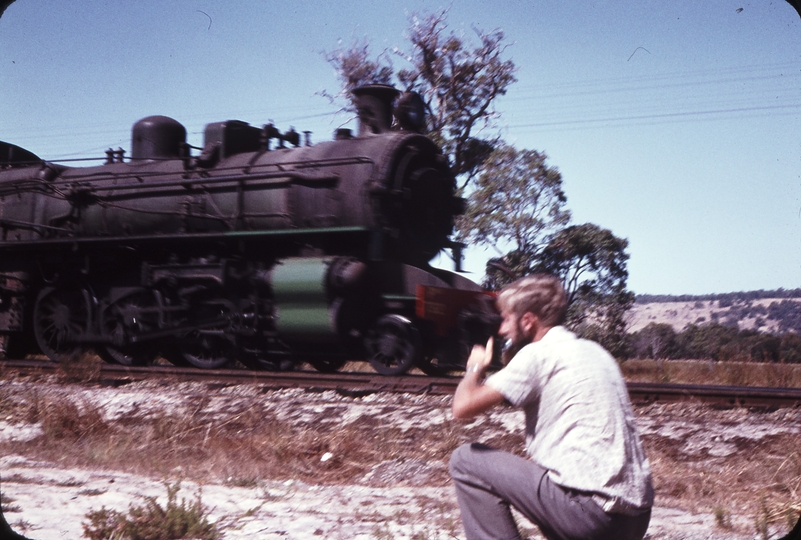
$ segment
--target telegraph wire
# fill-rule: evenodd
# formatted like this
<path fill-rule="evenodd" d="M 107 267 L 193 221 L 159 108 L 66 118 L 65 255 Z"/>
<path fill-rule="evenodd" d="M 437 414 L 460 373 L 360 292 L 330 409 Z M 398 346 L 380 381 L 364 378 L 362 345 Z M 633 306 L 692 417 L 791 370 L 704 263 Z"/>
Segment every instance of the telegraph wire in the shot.
<path fill-rule="evenodd" d="M 655 120 L 688 117 L 699 117 L 715 115 L 760 111 L 773 111 L 791 109 L 797 109 L 801 111 L 801 103 L 797 104 L 757 107 L 751 107 L 713 110 L 680 112 L 657 114 L 609 117 L 590 119 L 556 121 L 552 122 L 540 122 L 516 124 L 510 124 L 508 128 L 530 128 L 553 127 L 562 127 L 574 125 L 589 125 L 603 123 L 630 122 L 644 120 Z"/>
<path fill-rule="evenodd" d="M 498 99 L 495 110 L 516 109 L 512 117 L 518 120 L 504 127 L 518 129 L 594 129 L 600 125 L 641 125 L 645 122 L 687 122 L 748 116 L 771 117 L 801 107 L 797 102 L 801 64 L 793 62 L 662 74 L 644 78 L 638 76 L 558 82 L 511 87 L 509 93 Z M 127 144 L 130 137 L 130 127 L 120 128 L 117 123 L 110 121 L 85 128 L 68 125 L 58 126 L 50 125 L 46 134 L 34 131 L 16 134 L 11 142 L 25 146 L 29 141 L 46 142 L 40 146 L 63 146 L 80 138 L 97 139 L 104 137 L 113 140 L 112 146 Z M 321 103 L 315 107 L 323 112 L 309 114 L 310 107 L 290 106 L 219 111 L 213 114 L 250 121 L 254 118 L 267 118 L 278 125 L 325 119 L 335 122 L 341 111 L 322 110 L 330 104 Z M 207 113 L 196 111 L 178 120 L 188 127 L 191 136 L 201 134 L 193 129 L 195 125 L 209 121 Z M 676 94 L 673 90 L 690 87 L 695 90 Z M 533 105 L 518 110 L 520 103 Z M 294 115 L 292 111 L 302 111 L 307 114 Z M 63 157 L 79 155 L 71 152 Z M 778 85 L 764 84 L 779 81 Z M 526 116 L 535 117 L 527 121 Z"/>

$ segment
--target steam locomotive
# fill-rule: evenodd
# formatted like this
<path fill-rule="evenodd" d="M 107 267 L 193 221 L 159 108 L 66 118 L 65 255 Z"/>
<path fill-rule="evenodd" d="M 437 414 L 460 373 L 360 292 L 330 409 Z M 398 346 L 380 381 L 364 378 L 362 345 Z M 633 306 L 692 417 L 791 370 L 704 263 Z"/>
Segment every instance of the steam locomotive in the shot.
<path fill-rule="evenodd" d="M 17 146 L 0 141 L 0 357 L 17 358 L 41 352 L 57 363 L 93 350 L 104 360 L 127 365 L 146 365 L 161 357 L 175 364 L 217 369 L 236 360 L 252 369 L 291 369 L 305 361 L 322 371 L 336 371 L 348 360 L 367 360 L 380 374 L 399 375 L 416 366 L 430 374 L 463 367 L 467 347 L 491 334 L 496 323 L 490 297 L 477 285 L 459 274 L 460 245 L 450 241 L 454 217 L 464 210 L 445 156 L 424 133 L 424 106 L 419 95 L 372 84 L 353 91 L 359 119 L 358 133 L 340 128 L 333 140 L 312 145 L 293 130 L 282 134 L 273 124 L 257 127 L 235 120 L 207 124 L 199 155 L 192 155 L 183 125 L 163 115 L 144 118 L 133 126 L 130 158 L 121 150 L 108 150 L 104 165 L 76 168 L 48 162 Z M 457 264 L 454 272 L 431 267 L 428 262 L 443 249 L 450 249 Z"/>

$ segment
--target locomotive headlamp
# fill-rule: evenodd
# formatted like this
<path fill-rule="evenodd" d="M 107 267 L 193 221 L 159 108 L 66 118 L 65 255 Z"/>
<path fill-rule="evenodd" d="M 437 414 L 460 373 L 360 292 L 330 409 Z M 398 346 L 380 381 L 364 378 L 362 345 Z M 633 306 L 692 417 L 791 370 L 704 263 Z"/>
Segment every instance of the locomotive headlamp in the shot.
<path fill-rule="evenodd" d="M 415 92 L 405 92 L 400 97 L 395 108 L 394 113 L 396 119 L 401 129 L 420 133 L 424 133 L 426 126 L 426 119 L 425 114 L 426 106 L 421 96 Z"/>

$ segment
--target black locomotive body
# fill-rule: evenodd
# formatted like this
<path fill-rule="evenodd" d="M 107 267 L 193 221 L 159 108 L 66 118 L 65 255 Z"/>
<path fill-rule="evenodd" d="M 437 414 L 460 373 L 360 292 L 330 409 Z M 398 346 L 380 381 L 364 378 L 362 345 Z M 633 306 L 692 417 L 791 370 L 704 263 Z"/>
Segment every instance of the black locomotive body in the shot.
<path fill-rule="evenodd" d="M 429 372 L 463 365 L 468 333 L 492 320 L 490 302 L 480 287 L 456 273 L 429 267 L 429 260 L 450 243 L 454 216 L 463 210 L 446 158 L 432 141 L 417 131 L 421 121 L 413 99 L 401 100 L 395 127 L 390 125 L 396 91 L 387 87 L 365 87 L 356 92 L 360 119 L 358 135 L 340 129 L 334 141 L 302 145 L 296 132 L 282 134 L 270 125 L 259 128 L 234 120 L 207 125 L 202 153 L 192 157 L 183 125 L 167 117 L 147 117 L 134 126 L 130 160 L 120 151 L 108 151 L 105 165 L 73 168 L 44 162 L 19 147 L 0 142 L 0 354 L 11 359 L 40 351 L 57 362 L 93 349 L 106 360 L 129 365 L 146 364 L 160 356 L 174 363 L 214 369 L 235 360 L 253 368 L 289 368 L 305 360 L 321 370 L 336 370 L 348 359 L 366 359 L 382 374 L 399 374 L 416 365 Z"/>

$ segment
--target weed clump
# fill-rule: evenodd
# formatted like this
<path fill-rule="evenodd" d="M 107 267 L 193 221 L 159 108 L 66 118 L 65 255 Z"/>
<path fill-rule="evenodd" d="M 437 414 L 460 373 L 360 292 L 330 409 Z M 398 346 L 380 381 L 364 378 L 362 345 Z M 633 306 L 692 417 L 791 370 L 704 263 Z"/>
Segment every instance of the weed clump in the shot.
<path fill-rule="evenodd" d="M 714 513 L 717 526 L 723 529 L 730 530 L 734 527 L 733 526 L 730 512 L 726 509 L 719 506 L 714 509 Z"/>
<path fill-rule="evenodd" d="M 216 540 L 222 537 L 216 523 L 210 523 L 208 517 L 208 509 L 203 505 L 199 493 L 192 503 L 183 498 L 179 504 L 176 496 L 180 488 L 180 481 L 173 484 L 165 483 L 167 491 L 167 504 L 163 508 L 154 497 L 146 497 L 144 506 L 130 506 L 127 515 L 120 512 L 103 507 L 99 510 L 89 512 L 86 516 L 89 522 L 83 524 L 84 536 L 90 540 L 178 540 L 186 538 L 201 540 Z"/>
<path fill-rule="evenodd" d="M 104 419 L 101 410 L 92 404 L 84 403 L 81 408 L 73 401 L 62 398 L 54 398 L 46 401 L 39 410 L 39 416 L 44 434 L 48 437 L 54 439 L 69 439 L 74 440 L 92 436 L 100 435 L 108 431 L 110 427 Z"/>
<path fill-rule="evenodd" d="M 66 359 L 59 363 L 57 373 L 59 378 L 65 382 L 79 383 L 96 382 L 100 379 L 100 371 L 102 362 L 100 358 L 93 354 L 85 353 L 76 357 Z"/>

